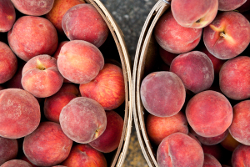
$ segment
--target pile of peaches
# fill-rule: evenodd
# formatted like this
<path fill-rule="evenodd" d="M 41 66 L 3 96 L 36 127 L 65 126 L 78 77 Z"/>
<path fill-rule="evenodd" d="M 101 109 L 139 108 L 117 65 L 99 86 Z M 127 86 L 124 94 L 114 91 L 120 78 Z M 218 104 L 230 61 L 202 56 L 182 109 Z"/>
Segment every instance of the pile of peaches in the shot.
<path fill-rule="evenodd" d="M 159 167 L 177 166 L 186 167 L 206 167 L 211 166 L 215 167 L 228 166 L 237 167 L 250 166 L 250 56 L 249 44 L 250 42 L 250 0 L 172 0 L 170 7 L 159 19 L 154 28 L 154 32 L 153 36 L 156 41 L 159 48 L 159 57 L 161 62 L 164 62 L 164 66 L 156 65 L 159 67 L 146 74 L 141 83 L 140 92 L 141 101 L 146 111 L 145 122 L 146 129 Z"/>
<path fill-rule="evenodd" d="M 106 167 L 109 163 L 106 156 L 116 150 L 120 142 L 123 129 L 123 105 L 125 98 L 125 89 L 123 73 L 119 60 L 113 59 L 109 54 L 112 49 L 118 51 L 113 47 L 104 53 L 106 47 L 113 42 L 108 26 L 95 7 L 81 0 L 0 0 L 0 7 L 0 110 L 0 167 L 60 166 L 74 167 L 83 166 Z M 118 52 L 113 57 L 119 57 Z"/>

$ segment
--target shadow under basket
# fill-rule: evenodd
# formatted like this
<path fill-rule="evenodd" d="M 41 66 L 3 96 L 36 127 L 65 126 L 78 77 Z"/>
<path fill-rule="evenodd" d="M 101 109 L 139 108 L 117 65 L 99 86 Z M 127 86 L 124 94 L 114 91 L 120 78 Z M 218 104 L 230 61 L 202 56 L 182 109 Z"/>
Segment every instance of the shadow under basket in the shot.
<path fill-rule="evenodd" d="M 98 11 L 101 15 L 105 21 L 110 31 L 109 37 L 103 45 L 99 48 L 103 55 L 105 60 L 110 60 L 114 61 L 120 65 L 122 69 L 123 73 L 125 88 L 125 101 L 118 109 L 114 109 L 123 117 L 124 122 L 122 136 L 118 148 L 114 151 L 108 154 L 104 154 L 107 160 L 108 166 L 115 167 L 121 167 L 125 159 L 129 144 L 132 127 L 132 100 L 131 102 L 132 96 L 132 85 L 131 66 L 131 62 L 125 43 L 122 32 L 119 27 L 110 13 L 102 3 L 98 0 L 85 0 L 85 2 L 93 5 Z"/>
<path fill-rule="evenodd" d="M 144 156 L 147 162 L 150 167 L 158 167 L 156 159 L 156 153 L 154 147 L 150 142 L 146 130 L 145 123 L 145 119 L 147 115 L 147 111 L 143 107 L 140 96 L 140 86 L 143 78 L 148 74 L 157 68 L 156 65 L 160 65 L 157 63 L 158 47 L 158 46 L 154 38 L 153 33 L 154 28 L 157 22 L 164 12 L 169 9 L 170 11 L 170 3 L 167 1 L 159 0 L 153 7 L 149 13 L 144 24 L 137 44 L 137 48 L 134 61 L 132 79 L 133 77 L 133 90 L 134 88 L 133 95 L 133 116 L 136 129 L 137 136 Z"/>

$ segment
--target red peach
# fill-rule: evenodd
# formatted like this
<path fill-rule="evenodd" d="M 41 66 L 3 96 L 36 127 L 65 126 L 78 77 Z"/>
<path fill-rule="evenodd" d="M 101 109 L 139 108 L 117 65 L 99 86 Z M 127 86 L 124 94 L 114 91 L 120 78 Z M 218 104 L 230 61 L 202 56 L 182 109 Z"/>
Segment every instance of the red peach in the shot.
<path fill-rule="evenodd" d="M 59 94 L 60 93 L 68 93 L 72 94 L 76 96 L 80 96 L 80 90 L 77 88 L 80 86 L 72 83 L 64 83 L 60 89 L 57 93 Z"/>
<path fill-rule="evenodd" d="M 33 57 L 38 55 L 41 54 L 47 54 L 52 55 L 55 51 L 57 49 L 58 41 L 57 31 L 56 30 L 52 23 L 48 20 L 42 17 L 28 16 L 22 16 L 17 20 L 13 26 L 13 27 L 8 33 L 8 39 L 9 45 L 10 47 L 17 56 L 25 61 L 27 61 Z"/>
<path fill-rule="evenodd" d="M 9 139 L 1 137 L 0 138 L 0 165 L 1 165 L 5 162 L 12 159 L 16 158 L 18 151 L 18 143 L 16 139 Z"/>
<path fill-rule="evenodd" d="M 236 9 L 240 7 L 245 3 L 246 3 L 247 0 L 218 0 L 219 4 L 218 10 L 223 11 L 231 11 Z"/>
<path fill-rule="evenodd" d="M 222 167 L 222 166 L 218 160 L 212 155 L 208 154 L 205 153 L 204 156 L 204 162 L 203 167 Z"/>
<path fill-rule="evenodd" d="M 82 96 L 94 99 L 95 100 L 102 105 L 105 110 L 112 110 L 117 108 L 124 102 L 125 98 L 125 87 L 122 69 L 119 67 L 115 65 L 106 63 L 103 68 L 99 73 L 93 80 L 86 84 L 80 84 L 79 89 Z"/>
<path fill-rule="evenodd" d="M 243 167 L 243 166 L 245 167 L 250 166 L 250 162 L 248 154 L 249 156 L 250 152 L 250 146 L 240 144 L 233 152 L 232 156 L 231 161 L 233 167 Z"/>
<path fill-rule="evenodd" d="M 16 18 L 16 14 L 15 9 L 11 1 L 12 0 L 1 0 L 0 3 L 0 10 L 1 8 L 0 15 L 0 32 L 8 32 L 12 27 L 14 23 Z"/>
<path fill-rule="evenodd" d="M 95 8 L 92 4 L 79 4 L 70 8 L 64 15 L 62 19 L 62 26 L 63 30 L 68 38 L 71 40 L 82 40 L 87 41 L 93 44 L 97 47 L 100 47 L 106 40 L 109 34 L 109 30 L 107 25 L 106 23 L 100 14 Z"/>
<path fill-rule="evenodd" d="M 222 161 L 222 159 L 223 159 L 225 155 L 224 155 L 225 153 L 222 146 L 220 144 L 212 145 L 203 145 L 202 143 L 202 147 L 204 154 L 209 154 L 215 157 L 217 160 Z"/>
<path fill-rule="evenodd" d="M 24 137 L 23 146 L 23 151 L 25 155 L 31 163 L 36 165 L 39 166 L 49 166 L 56 165 L 64 161 L 68 156 L 70 152 L 73 142 L 73 141 L 68 138 L 63 132 L 59 124 L 58 123 L 50 122 L 42 122 L 39 126 L 34 132 L 29 135 Z"/>
<path fill-rule="evenodd" d="M 23 160 L 17 159 L 12 159 L 8 161 L 7 161 L 0 166 L 3 167 L 32 167 L 32 165 L 27 162 Z"/>
<path fill-rule="evenodd" d="M 40 111 L 40 106 L 36 98 L 25 90 L 14 88 L 9 88 L 0 91 L 0 106 L 2 106 L 0 109 L 0 136 L 7 138 L 14 139 L 20 138 L 25 136 L 33 132 L 38 126 L 39 125 L 41 116 Z"/>
<path fill-rule="evenodd" d="M 179 55 L 177 54 L 171 53 L 165 50 L 161 47 L 159 47 L 159 53 L 161 58 L 166 64 L 170 66 L 171 63 L 173 59 L 177 56 Z"/>

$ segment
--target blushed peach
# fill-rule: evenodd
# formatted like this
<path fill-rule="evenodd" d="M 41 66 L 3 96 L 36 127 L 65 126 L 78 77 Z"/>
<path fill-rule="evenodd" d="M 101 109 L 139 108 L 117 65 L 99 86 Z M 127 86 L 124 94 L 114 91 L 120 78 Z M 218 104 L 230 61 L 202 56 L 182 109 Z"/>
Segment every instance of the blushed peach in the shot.
<path fill-rule="evenodd" d="M 0 10 L 1 8 L 0 15 L 0 32 L 8 32 L 12 27 L 16 19 L 16 14 L 15 9 L 11 1 L 9 0 L 1 0 L 0 3 Z"/>
<path fill-rule="evenodd" d="M 1 137 L 0 138 L 0 165 L 1 165 L 5 162 L 12 159 L 16 158 L 16 157 L 18 153 L 18 143 L 16 139 L 9 139 Z"/>
<path fill-rule="evenodd" d="M 204 137 L 214 137 L 220 135 L 226 131 L 228 129 L 232 122 L 233 118 L 233 109 L 230 102 L 229 101 L 224 95 L 218 92 L 210 90 L 208 90 L 199 93 L 192 97 L 188 102 L 186 108 L 186 115 L 188 123 L 197 134 Z"/>
<path fill-rule="evenodd" d="M 27 162 L 23 160 L 17 159 L 12 159 L 8 161 L 7 161 L 0 166 L 3 167 L 32 167 L 32 165 Z"/>
<path fill-rule="evenodd" d="M 245 3 L 246 3 L 247 0 L 218 0 L 219 3 L 218 10 L 223 11 L 231 11 L 236 9 L 240 7 Z"/>
<path fill-rule="evenodd" d="M 246 156 L 250 154 L 250 146 L 240 144 L 233 152 L 231 160 L 232 166 L 234 167 L 249 166 L 250 164 L 249 156 Z"/>
<path fill-rule="evenodd" d="M 204 157 L 204 162 L 203 167 L 222 167 L 222 166 L 218 160 L 213 156 L 209 154 L 206 154 L 205 152 Z"/>
<path fill-rule="evenodd" d="M 154 72 L 147 75 L 142 81 L 140 89 L 140 95 L 142 102 L 143 105 L 148 112 L 153 115 L 160 117 L 165 117 L 172 116 L 176 114 L 180 111 L 184 104 L 186 96 L 186 93 L 184 85 L 180 78 L 175 74 L 171 72 L 165 71 L 161 71 L 159 72 Z"/>

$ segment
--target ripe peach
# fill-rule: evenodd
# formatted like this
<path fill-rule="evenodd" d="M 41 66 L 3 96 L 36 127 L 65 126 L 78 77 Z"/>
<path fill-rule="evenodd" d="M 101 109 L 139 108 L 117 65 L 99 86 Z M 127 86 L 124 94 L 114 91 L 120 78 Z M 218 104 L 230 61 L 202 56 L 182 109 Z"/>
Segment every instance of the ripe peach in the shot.
<path fill-rule="evenodd" d="M 59 121 L 63 131 L 69 138 L 78 143 L 82 143 L 83 144 L 88 143 L 96 139 L 105 131 L 107 124 L 107 119 L 105 111 L 101 105 L 99 103 L 92 99 L 85 97 L 77 97 L 73 99 L 62 109 L 62 110 L 59 117 Z"/>
<path fill-rule="evenodd" d="M 1 137 L 0 138 L 0 165 L 1 165 L 5 162 L 12 159 L 16 158 L 18 151 L 18 143 L 16 139 L 9 139 Z"/>
<path fill-rule="evenodd" d="M 231 126 L 229 127 L 229 131 L 233 138 L 242 144 L 246 145 L 250 145 L 250 124 L 249 120 L 250 118 L 249 114 L 250 110 L 250 100 L 245 100 L 236 104 L 233 108 L 233 120 Z"/>
<path fill-rule="evenodd" d="M 204 158 L 204 154 L 201 146 L 197 141 L 190 137 L 186 134 L 178 132 L 170 135 L 163 139 L 159 146 L 157 150 L 157 159 L 158 165 L 159 167 L 172 166 L 190 166 L 201 167 L 203 166 Z"/>
<path fill-rule="evenodd" d="M 250 166 L 250 162 L 248 154 L 249 156 L 250 152 L 250 146 L 240 144 L 233 152 L 232 156 L 231 161 L 233 167 L 249 166 Z"/>
<path fill-rule="evenodd" d="M 219 3 L 218 10 L 223 11 L 231 11 L 236 9 L 240 7 L 245 3 L 246 3 L 247 0 L 218 0 Z"/>
<path fill-rule="evenodd" d="M 43 98 L 48 97 L 56 93 L 61 87 L 63 83 L 63 78 L 59 71 L 58 70 L 57 66 L 56 59 L 48 55 L 44 54 L 42 55 L 38 55 L 30 59 L 24 66 L 22 72 L 22 77 L 21 81 L 23 88 L 32 94 L 36 97 Z"/>
<path fill-rule="evenodd" d="M 222 94 L 218 92 L 210 90 L 208 90 L 199 93 L 192 97 L 188 102 L 186 108 L 186 115 L 188 123 L 197 134 L 204 137 L 214 137 L 220 135 L 226 131 L 228 129 L 232 122 L 233 116 L 233 110 L 231 104 L 227 98 Z"/>
<path fill-rule="evenodd" d="M 63 41 L 59 43 L 57 49 L 53 55 L 54 58 L 58 59 L 59 54 L 61 50 L 61 47 L 68 42 L 70 41 Z"/>
<path fill-rule="evenodd" d="M 219 85 L 222 92 L 229 98 L 236 100 L 241 100 L 246 99 L 250 97 L 250 78 L 249 74 L 250 70 L 250 58 L 247 56 L 239 56 L 232 59 L 226 61 L 222 67 L 219 74 Z"/>
<path fill-rule="evenodd" d="M 16 19 L 16 14 L 15 9 L 11 1 L 12 0 L 1 0 L 0 3 L 0 10 L 1 8 L 0 15 L 0 32 L 8 32 L 12 27 Z"/>
<path fill-rule="evenodd" d="M 177 54 L 178 54 L 191 51 L 193 49 L 197 46 L 200 41 L 202 33 L 202 30 L 200 29 L 188 28 L 180 26 L 176 21 L 173 16 L 171 11 L 169 11 L 164 14 L 161 17 L 158 21 L 154 29 L 154 35 L 158 44 L 165 50 L 172 53 Z"/>
<path fill-rule="evenodd" d="M 13 26 L 13 27 L 8 33 L 8 39 L 9 45 L 10 47 L 17 56 L 25 61 L 27 61 L 33 57 L 38 55 L 41 54 L 47 54 L 52 55 L 55 51 L 57 49 L 58 41 L 57 31 L 56 30 L 52 23 L 48 20 L 42 17 L 28 16 L 22 16 L 17 20 Z"/>
<path fill-rule="evenodd" d="M 178 113 L 172 116 L 168 117 L 159 117 L 149 114 L 146 120 L 146 125 L 147 133 L 149 138 L 154 144 L 159 145 L 162 140 L 166 137 L 173 133 L 180 132 L 187 134 L 188 134 L 189 130 L 188 129 L 187 121 L 185 116 L 182 112 L 178 112 Z"/>
<path fill-rule="evenodd" d="M 222 167 L 222 166 L 218 160 L 212 155 L 208 154 L 205 153 L 204 156 L 204 162 L 203 167 Z"/>
<path fill-rule="evenodd" d="M 218 0 L 198 0 L 200 1 L 194 0 L 172 0 L 171 3 L 171 9 L 173 13 L 174 18 L 176 19 L 177 23 L 184 27 L 197 28 L 203 28 L 213 21 L 217 14 L 218 8 Z"/>
<path fill-rule="evenodd" d="M 0 166 L 3 167 L 32 167 L 32 165 L 27 162 L 23 160 L 17 159 L 12 159 L 8 161 L 7 161 Z"/>
<path fill-rule="evenodd" d="M 105 156 L 100 152 L 96 150 L 90 146 L 86 144 L 78 144 L 73 146 L 71 151 L 68 157 L 62 164 L 68 167 L 77 167 L 88 166 L 103 167 L 107 167 L 107 162 Z"/>
<path fill-rule="evenodd" d="M 39 126 L 34 132 L 29 135 L 24 137 L 23 146 L 23 151 L 25 155 L 31 163 L 36 165 L 39 166 L 50 166 L 59 164 L 67 158 L 70 152 L 73 142 L 73 141 L 68 138 L 63 132 L 59 124 L 58 123 L 50 122 L 41 122 Z"/>
<path fill-rule="evenodd" d="M 106 111 L 107 121 L 107 125 L 105 130 L 101 136 L 88 144 L 98 151 L 105 153 L 109 153 L 113 151 L 118 148 L 122 135 L 123 127 L 123 123 L 124 123 L 123 119 L 119 114 L 114 111 L 110 110 L 112 111 Z"/>
<path fill-rule="evenodd" d="M 232 152 L 233 152 L 236 147 L 240 144 L 237 140 L 234 139 L 230 133 L 228 133 L 227 137 L 220 143 L 223 147 L 224 148 Z"/>
<path fill-rule="evenodd" d="M 78 4 L 69 9 L 64 15 L 62 21 L 62 26 L 63 30 L 68 38 L 71 40 L 82 40 L 87 41 L 93 44 L 97 47 L 100 47 L 106 40 L 109 34 L 109 30 L 107 25 L 106 23 L 100 14 L 94 7 L 92 4 Z"/>
<path fill-rule="evenodd" d="M 25 136 L 33 132 L 38 126 L 39 125 L 41 116 L 40 111 L 40 106 L 36 98 L 25 90 L 14 88 L 9 88 L 0 91 L 0 106 L 2 106 L 0 109 L 0 136 L 7 138 L 14 139 L 20 138 Z"/>
<path fill-rule="evenodd" d="M 113 64 L 106 63 L 103 68 L 99 73 L 93 80 L 86 84 L 80 84 L 79 89 L 81 93 L 82 96 L 94 99 L 95 100 L 102 105 L 105 110 L 112 110 L 117 108 L 124 102 L 125 96 L 125 87 L 122 69 L 119 67 Z"/>
<path fill-rule="evenodd" d="M 64 77 L 65 78 L 74 83 L 79 84 L 84 84 L 89 82 L 95 78 L 103 67 L 104 65 L 104 59 L 102 54 L 99 49 L 92 44 L 88 42 L 81 40 L 72 40 L 63 45 L 60 52 L 58 56 L 57 62 L 58 68 L 60 72 Z"/>
<path fill-rule="evenodd" d="M 17 10 L 24 14 L 28 15 L 37 16 L 41 16 L 47 13 L 51 10 L 53 6 L 54 0 L 35 0 L 37 1 L 31 0 L 11 0 Z"/>
<path fill-rule="evenodd" d="M 178 55 L 172 62 L 170 66 L 170 71 L 174 73 L 181 78 L 181 79 L 184 84 L 185 88 L 193 92 L 194 93 L 198 93 L 207 89 L 211 86 L 214 80 L 214 71 L 212 62 L 206 54 L 202 52 L 198 51 L 192 51 L 182 54 Z"/>
<path fill-rule="evenodd" d="M 0 42 L 0 84 L 4 83 L 9 80 L 14 76 L 16 72 L 18 67 L 18 63 L 17 58 L 8 45 L 2 42 Z"/>
<path fill-rule="evenodd" d="M 45 16 L 47 19 L 51 21 L 60 34 L 64 33 L 63 32 L 62 25 L 62 19 L 65 13 L 72 7 L 79 4 L 85 3 L 84 0 L 54 0 L 54 3 L 52 8 Z"/>
<path fill-rule="evenodd" d="M 144 107 L 150 114 L 160 117 L 167 117 L 172 116 L 176 114 L 180 111 L 184 104 L 186 96 L 186 92 L 183 83 L 179 77 L 175 74 L 171 72 L 166 71 L 162 71 L 160 72 L 154 72 L 147 75 L 142 81 L 140 91 L 141 100 Z"/>
<path fill-rule="evenodd" d="M 210 53 L 216 57 L 220 59 L 230 59 L 237 56 L 245 50 L 249 44 L 250 40 L 250 25 L 248 20 L 241 14 L 237 12 L 232 11 L 230 12 L 222 12 L 217 15 L 213 22 L 206 27 L 204 29 L 203 36 L 203 40 L 205 45 Z"/>

